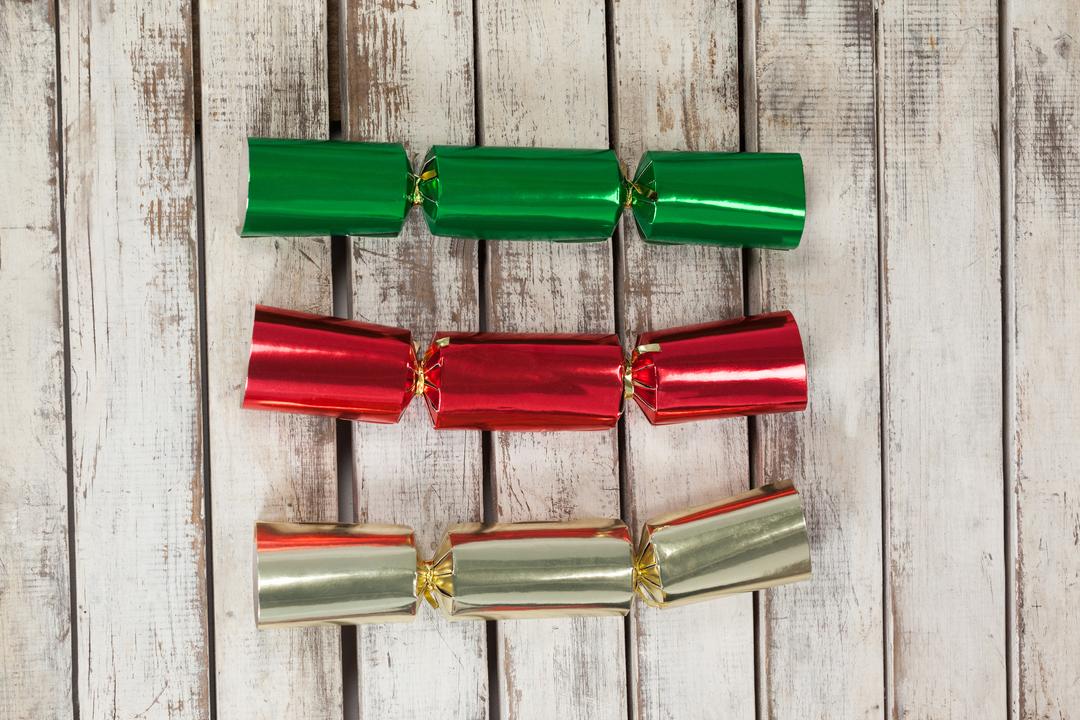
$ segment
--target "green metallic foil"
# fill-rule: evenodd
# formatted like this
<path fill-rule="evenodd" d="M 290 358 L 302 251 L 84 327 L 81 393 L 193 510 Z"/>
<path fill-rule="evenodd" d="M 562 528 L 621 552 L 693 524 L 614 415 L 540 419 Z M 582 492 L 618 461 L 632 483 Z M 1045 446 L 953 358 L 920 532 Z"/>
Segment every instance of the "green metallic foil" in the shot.
<path fill-rule="evenodd" d="M 670 152 L 648 151 L 642 157 L 630 189 L 633 212 L 643 236 L 651 243 L 695 244 L 773 249 L 793 249 L 799 245 L 804 225 L 806 198 L 801 157 L 797 154 L 764 153 Z"/>
<path fill-rule="evenodd" d="M 407 154 L 402 144 L 345 142 L 260 138 L 248 138 L 247 161 L 241 168 L 241 176 L 247 171 L 246 204 L 241 206 L 243 236 L 392 235 L 400 232 L 411 202 L 413 183 Z"/>
<path fill-rule="evenodd" d="M 623 206 L 624 188 L 617 158 L 612 150 L 434 146 L 427 156 L 419 184 L 419 191 L 430 230 L 434 235 L 483 239 L 540 239 L 566 241 L 595 241 L 610 238 Z"/>

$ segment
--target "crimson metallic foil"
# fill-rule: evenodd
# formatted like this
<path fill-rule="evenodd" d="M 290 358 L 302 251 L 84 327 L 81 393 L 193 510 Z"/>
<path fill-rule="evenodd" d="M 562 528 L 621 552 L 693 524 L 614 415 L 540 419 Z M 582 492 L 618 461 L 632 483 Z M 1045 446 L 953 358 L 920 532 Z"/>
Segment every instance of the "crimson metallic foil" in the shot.
<path fill-rule="evenodd" d="M 612 428 L 620 417 L 623 399 L 633 397 L 653 424 L 660 424 L 798 410 L 806 407 L 807 381 L 801 338 L 792 315 L 785 312 L 643 334 L 629 358 L 625 359 L 615 334 L 526 334 L 439 332 L 425 352 L 415 350 L 408 330 L 259 306 L 256 310 L 244 407 L 303 413 L 372 422 L 395 423 L 413 396 L 423 397 L 436 428 L 510 431 L 597 430 Z"/>

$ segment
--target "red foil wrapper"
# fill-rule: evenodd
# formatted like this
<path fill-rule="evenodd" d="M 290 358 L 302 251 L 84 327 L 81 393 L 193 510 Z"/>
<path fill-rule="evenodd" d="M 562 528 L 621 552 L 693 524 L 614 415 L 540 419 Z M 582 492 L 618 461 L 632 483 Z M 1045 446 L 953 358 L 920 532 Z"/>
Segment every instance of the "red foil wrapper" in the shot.
<path fill-rule="evenodd" d="M 630 362 L 633 396 L 651 423 L 659 425 L 704 419 L 803 410 L 807 403 L 807 374 L 801 338 L 793 314 L 785 311 L 726 321 L 703 324 L 641 334 Z"/>
<path fill-rule="evenodd" d="M 329 416 L 380 423 L 396 423 L 413 395 L 415 364 L 411 333 L 407 330 L 258 306 L 255 315 L 244 407 Z"/>
<path fill-rule="evenodd" d="M 425 396 L 435 428 L 454 429 L 509 430 L 586 430 L 612 428 L 620 416 L 623 364 L 622 349 L 615 334 L 572 334 L 440 333 L 424 358 Z"/>
<path fill-rule="evenodd" d="M 629 361 L 625 361 L 615 334 L 553 334 L 439 333 L 419 363 L 407 330 L 263 307 L 257 307 L 244 407 L 314 414 L 372 422 L 395 423 L 414 395 L 423 395 L 436 428 L 509 431 L 584 430 L 613 428 L 620 415 L 623 396 L 633 396 L 653 425 L 805 409 L 808 383 L 801 339 L 792 314 L 784 312 L 642 334 Z"/>

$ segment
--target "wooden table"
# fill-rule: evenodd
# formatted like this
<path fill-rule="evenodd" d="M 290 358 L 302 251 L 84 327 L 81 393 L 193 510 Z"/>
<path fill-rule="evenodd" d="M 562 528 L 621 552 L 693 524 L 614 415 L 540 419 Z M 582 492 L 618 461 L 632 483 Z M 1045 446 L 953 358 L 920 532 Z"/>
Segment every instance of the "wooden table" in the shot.
<path fill-rule="evenodd" d="M 0 438 L 0 718 L 484 718 L 1066 718 L 1080 711 L 1080 489 L 1080 382 L 1080 7 L 1071 0 L 668 0 L 475 0 L 317 0 L 25 1 L 0 6 Z M 412 625 L 256 631 L 251 610 L 251 544 L 254 519 L 390 521 L 414 525 L 426 551 L 451 521 L 621 515 L 635 526 L 651 514 L 787 478 L 805 493 L 815 570 L 811 582 L 665 612 L 638 609 L 630 618 L 448 624 L 427 611 Z M 247 345 L 255 302 L 411 327 L 423 339 L 437 328 L 623 333 L 788 307 L 801 320 L 812 379 L 808 412 L 655 429 L 631 408 L 618 432 L 562 435 L 434 432 L 417 403 L 396 428 L 241 410 Z M 414 158 L 436 143 L 614 147 L 631 168 L 644 148 L 799 151 L 806 162 L 809 214 L 802 247 L 788 253 L 646 246 L 628 221 L 609 243 L 482 243 L 431 238 L 415 212 L 401 238 L 241 239 L 235 234 L 239 147 L 246 134 L 404 141 Z"/>

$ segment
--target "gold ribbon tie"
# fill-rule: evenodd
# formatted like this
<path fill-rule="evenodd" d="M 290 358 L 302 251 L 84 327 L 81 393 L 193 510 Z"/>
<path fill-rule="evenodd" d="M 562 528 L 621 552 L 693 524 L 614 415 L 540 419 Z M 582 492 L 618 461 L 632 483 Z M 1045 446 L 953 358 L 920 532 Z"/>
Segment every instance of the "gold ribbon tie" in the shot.
<path fill-rule="evenodd" d="M 627 208 L 631 207 L 634 201 L 635 195 L 641 197 L 647 201 L 651 202 L 655 202 L 657 197 L 656 191 L 635 182 L 630 175 L 625 163 L 620 163 L 622 172 L 623 180 L 624 195 L 623 206 Z"/>
<path fill-rule="evenodd" d="M 426 560 L 418 559 L 416 569 L 416 596 L 426 601 L 432 608 L 440 608 L 441 598 L 453 596 L 453 564 L 452 557 L 446 549 L 441 549 L 436 558 L 432 560 Z"/>
<path fill-rule="evenodd" d="M 422 183 L 437 177 L 437 171 L 434 169 L 425 169 L 419 174 L 414 174 L 410 173 L 410 178 L 412 181 L 412 186 L 410 194 L 410 200 L 412 205 L 419 205 L 423 203 L 424 197 L 420 188 Z"/>
<path fill-rule="evenodd" d="M 414 369 L 414 378 L 412 390 L 414 395 L 418 397 L 424 395 L 427 388 L 433 386 L 427 377 L 428 373 L 428 362 L 430 358 L 430 354 L 421 354 L 420 347 L 417 343 L 414 347 L 415 366 Z M 450 344 L 450 337 L 443 337 L 433 340 L 433 347 L 444 348 Z"/>
<path fill-rule="evenodd" d="M 633 591 L 647 601 L 651 601 L 655 593 L 660 593 L 662 588 L 658 565 L 652 543 L 646 543 L 640 550 L 634 553 L 633 563 L 632 582 Z"/>

